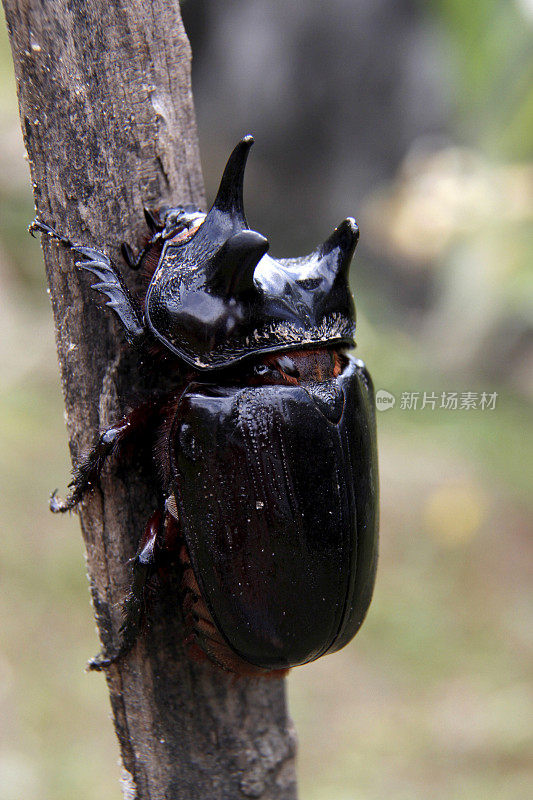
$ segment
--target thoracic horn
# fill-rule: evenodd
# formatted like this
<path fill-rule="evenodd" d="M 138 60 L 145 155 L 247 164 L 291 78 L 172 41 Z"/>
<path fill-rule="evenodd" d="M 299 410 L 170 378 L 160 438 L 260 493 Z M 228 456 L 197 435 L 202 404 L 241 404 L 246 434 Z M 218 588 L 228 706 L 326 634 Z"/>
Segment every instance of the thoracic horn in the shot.
<path fill-rule="evenodd" d="M 347 279 L 352 258 L 359 236 L 359 228 L 354 218 L 347 218 L 337 227 L 329 238 L 324 243 L 320 248 L 321 254 L 329 268 L 335 271 L 337 277 L 341 276 Z"/>
<path fill-rule="evenodd" d="M 214 212 L 229 214 L 233 219 L 234 225 L 239 218 L 243 228 L 247 228 L 243 202 L 243 185 L 245 168 L 249 151 L 254 142 L 253 136 L 247 135 L 239 142 L 231 154 L 224 170 L 218 192 L 208 217 Z"/>
<path fill-rule="evenodd" d="M 206 270 L 208 274 L 207 285 L 209 289 L 220 296 L 227 298 L 241 296 L 255 288 L 253 280 L 254 272 L 257 265 L 269 248 L 269 241 L 260 234 L 251 230 L 244 230 L 230 237 L 212 259 Z"/>

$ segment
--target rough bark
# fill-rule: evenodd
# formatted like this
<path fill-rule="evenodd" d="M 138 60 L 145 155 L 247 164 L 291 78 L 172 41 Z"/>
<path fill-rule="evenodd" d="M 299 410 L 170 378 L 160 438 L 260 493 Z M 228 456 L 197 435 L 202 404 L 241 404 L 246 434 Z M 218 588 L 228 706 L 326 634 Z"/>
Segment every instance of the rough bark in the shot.
<path fill-rule="evenodd" d="M 190 52 L 176 0 L 4 0 L 16 72 L 22 126 L 30 164 L 38 216 L 77 242 L 102 248 L 120 265 L 119 242 L 124 241 L 140 246 L 145 230 L 141 206 L 183 201 L 204 204 L 190 82 Z M 283 680 L 234 679 L 207 664 L 193 664 L 184 656 L 180 615 L 175 595 L 153 600 L 150 626 L 127 659 L 110 669 L 107 679 L 124 768 L 125 798 L 186 800 L 255 798 L 291 800 L 296 796 L 294 773 L 294 736 L 286 710 Z M 94 442 L 98 431 L 118 419 L 130 403 L 157 386 L 158 377 L 140 369 L 135 355 L 128 350 L 110 312 L 97 303 L 85 276 L 75 269 L 72 256 L 44 237 L 43 246 L 54 315 L 72 459 Z M 130 575 L 129 561 L 155 501 L 155 478 L 145 466 L 133 460 L 128 469 L 111 464 L 96 491 L 83 503 L 80 514 L 95 612 L 102 641 L 109 646 L 116 639 L 121 620 L 121 605 Z M 126 276 L 131 288 L 135 288 L 135 277 Z"/>

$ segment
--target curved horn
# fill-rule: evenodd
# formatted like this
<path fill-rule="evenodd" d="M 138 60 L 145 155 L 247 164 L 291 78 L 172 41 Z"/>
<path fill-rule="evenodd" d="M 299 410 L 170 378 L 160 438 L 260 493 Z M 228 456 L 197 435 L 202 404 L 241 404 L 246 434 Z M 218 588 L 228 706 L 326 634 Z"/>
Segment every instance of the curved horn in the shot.
<path fill-rule="evenodd" d="M 250 230 L 244 230 L 229 238 L 211 261 L 207 268 L 208 275 L 207 286 L 215 293 L 225 298 L 238 297 L 255 288 L 253 277 L 256 266 L 269 248 L 269 241 L 257 232 Z"/>
<path fill-rule="evenodd" d="M 335 271 L 337 277 L 341 276 L 348 278 L 349 269 L 353 254 L 359 238 L 359 229 L 355 219 L 350 217 L 344 220 L 324 243 L 321 248 L 321 254 L 328 262 Z M 333 260 L 337 260 L 337 265 L 333 266 Z"/>
<path fill-rule="evenodd" d="M 248 155 L 254 140 L 252 136 L 248 135 L 239 142 L 232 152 L 225 167 L 217 195 L 213 204 L 213 209 L 240 217 L 246 227 L 243 200 L 243 187 L 244 173 Z"/>

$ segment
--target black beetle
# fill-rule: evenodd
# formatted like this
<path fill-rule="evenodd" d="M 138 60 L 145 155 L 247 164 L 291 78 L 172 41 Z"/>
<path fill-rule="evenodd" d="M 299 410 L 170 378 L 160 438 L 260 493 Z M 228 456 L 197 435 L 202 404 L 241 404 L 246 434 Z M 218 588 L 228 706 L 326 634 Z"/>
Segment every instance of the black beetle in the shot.
<path fill-rule="evenodd" d="M 222 668 L 238 673 L 263 674 L 303 664 L 345 646 L 359 629 L 371 600 L 376 571 L 378 490 L 373 384 L 362 362 L 344 354 L 354 344 L 355 310 L 348 284 L 348 270 L 358 237 L 356 221 L 347 218 L 319 248 L 304 258 L 274 259 L 267 255 L 268 240 L 247 227 L 242 197 L 245 164 L 253 138 L 242 138 L 228 160 L 215 201 L 207 216 L 191 205 L 144 212 L 152 235 L 137 259 L 127 245 L 121 246 L 126 263 L 135 270 L 142 265 L 151 275 L 142 310 L 105 253 L 73 243 L 37 219 L 30 228 L 50 235 L 82 258 L 76 264 L 98 277 L 93 288 L 105 295 L 123 326 L 129 342 L 142 348 L 156 344 L 175 368 L 175 389 L 163 399 L 151 398 L 103 434 L 91 452 L 75 468 L 69 497 L 62 502 L 53 494 L 50 507 L 57 512 L 73 509 L 97 480 L 106 457 L 150 428 L 162 481 L 161 506 L 150 519 L 135 558 L 132 590 L 125 604 L 125 619 L 118 651 L 93 659 L 91 667 L 98 670 L 114 662 L 134 645 L 141 620 L 146 579 L 175 555 L 182 570 L 182 605 L 192 653 L 202 652 Z"/>

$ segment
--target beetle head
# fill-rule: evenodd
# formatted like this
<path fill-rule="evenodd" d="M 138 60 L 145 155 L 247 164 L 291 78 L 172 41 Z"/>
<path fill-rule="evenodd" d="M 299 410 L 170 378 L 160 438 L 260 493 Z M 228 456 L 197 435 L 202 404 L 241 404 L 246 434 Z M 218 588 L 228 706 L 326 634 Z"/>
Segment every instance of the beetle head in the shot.
<path fill-rule="evenodd" d="M 215 201 L 200 227 L 190 237 L 166 244 L 147 292 L 146 303 L 147 322 L 154 335 L 172 352 L 200 370 L 217 369 L 231 365 L 251 355 L 297 348 L 314 347 L 333 344 L 351 346 L 355 331 L 355 310 L 348 284 L 349 265 L 358 239 L 358 226 L 352 218 L 345 219 L 321 246 L 304 258 L 274 259 L 267 255 L 268 241 L 260 234 L 248 228 L 243 205 L 243 181 L 246 162 L 253 138 L 247 135 L 237 144 L 227 163 Z"/>

